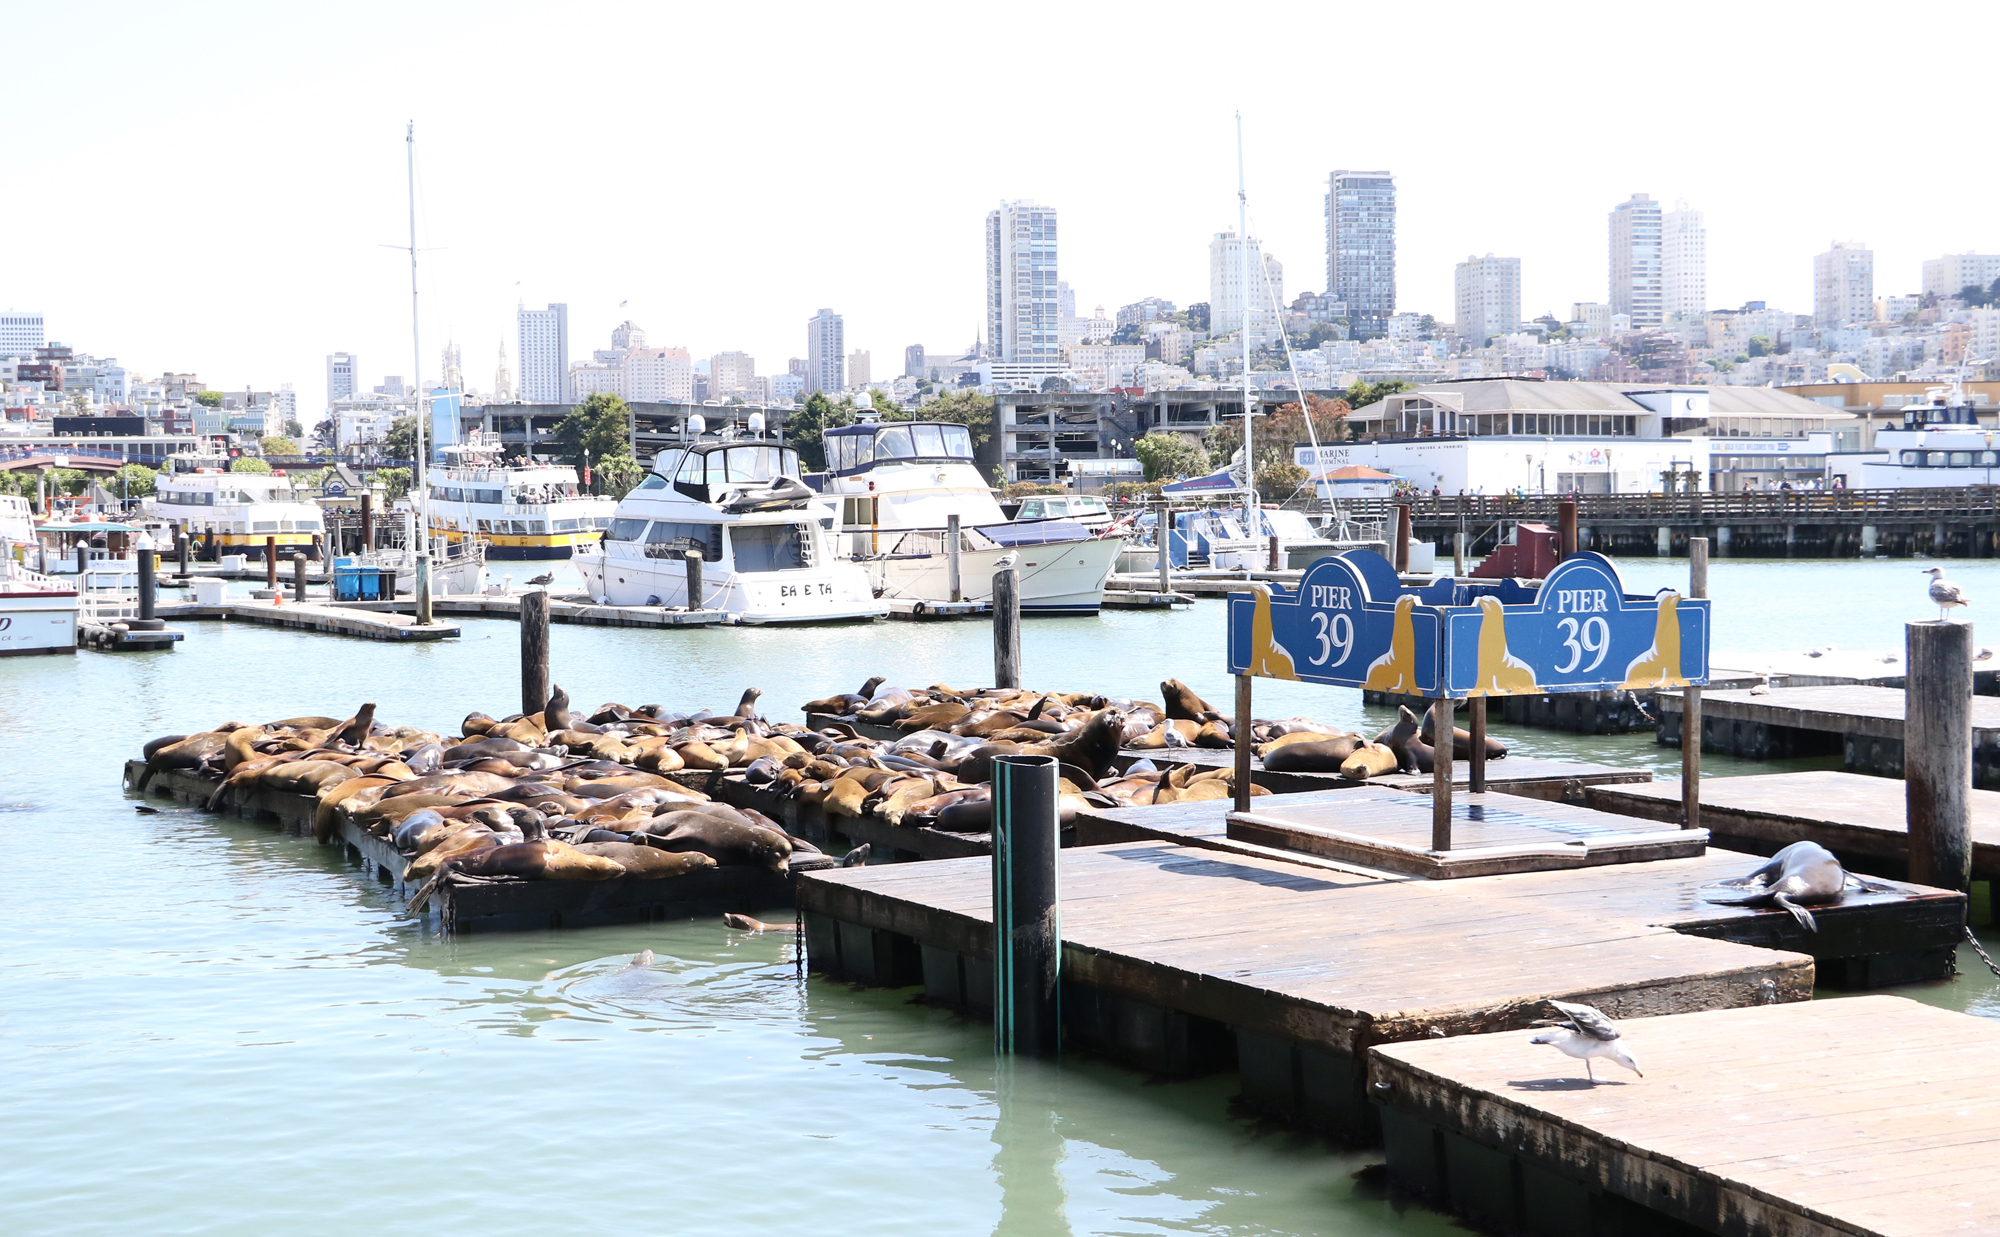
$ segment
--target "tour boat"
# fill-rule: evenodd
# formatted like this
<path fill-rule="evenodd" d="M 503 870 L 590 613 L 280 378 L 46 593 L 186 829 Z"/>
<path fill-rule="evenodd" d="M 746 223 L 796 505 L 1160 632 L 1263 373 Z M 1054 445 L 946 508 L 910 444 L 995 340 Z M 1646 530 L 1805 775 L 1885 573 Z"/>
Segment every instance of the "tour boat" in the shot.
<path fill-rule="evenodd" d="M 1019 574 L 1022 611 L 1046 614 L 1095 614 L 1100 610 L 1105 582 L 1124 542 L 1120 536 L 1093 537 L 1085 526 L 1071 519 L 1008 520 L 976 467 L 969 431 L 962 424 L 921 422 L 880 423 L 865 415 L 862 424 L 825 431 L 828 470 L 820 485 L 842 503 L 841 554 L 865 568 L 876 590 L 886 598 L 951 601 L 951 555 L 947 542 L 950 516 L 959 516 L 958 601 L 990 601 L 992 579 L 1005 558 Z"/>
<path fill-rule="evenodd" d="M 574 468 L 546 463 L 511 463 L 501 459 L 501 448 L 476 433 L 466 445 L 441 448 L 446 463 L 429 470 L 429 512 L 435 543 L 456 546 L 474 539 L 485 542 L 488 560 L 538 560 L 571 558 L 577 548 L 597 542 L 600 532 L 609 526 L 617 500 L 585 493 Z"/>
<path fill-rule="evenodd" d="M 796 449 L 765 435 L 763 414 L 751 413 L 742 437 L 733 422 L 711 436 L 701 415 L 688 418 L 686 441 L 658 453 L 647 476 L 620 501 L 599 545 L 578 550 L 574 559 L 591 594 L 605 604 L 723 610 L 733 621 L 752 624 L 864 620 L 885 616 L 889 607 L 877 599 L 865 570 L 834 557 L 833 506 L 802 482 Z M 702 595 L 689 604 L 689 552 L 699 552 Z"/>
<path fill-rule="evenodd" d="M 142 501 L 143 514 L 186 530 L 193 541 L 216 547 L 216 554 L 242 554 L 261 561 L 268 539 L 274 539 L 281 559 L 295 553 L 314 554 L 314 537 L 324 531 L 320 509 L 296 491 L 293 479 L 281 473 L 233 472 L 206 467 L 195 471 L 163 472 L 157 478 L 155 493 Z"/>

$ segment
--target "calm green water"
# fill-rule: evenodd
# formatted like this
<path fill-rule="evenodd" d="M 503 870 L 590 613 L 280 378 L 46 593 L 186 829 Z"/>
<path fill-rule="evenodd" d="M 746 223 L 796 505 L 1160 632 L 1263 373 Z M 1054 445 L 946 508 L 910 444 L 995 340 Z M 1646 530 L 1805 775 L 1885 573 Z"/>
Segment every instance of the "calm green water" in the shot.
<path fill-rule="evenodd" d="M 400 917 L 393 899 L 337 853 L 258 825 L 171 808 L 141 816 L 118 788 L 119 764 L 152 734 L 303 713 L 343 715 L 372 698 L 384 719 L 448 728 L 469 709 L 510 712 L 517 697 L 515 627 L 481 620 L 457 643 L 403 648 L 235 625 L 197 624 L 174 654 L 0 660 L 0 827 L 9 846 L 0 891 L 0 1231 L 11 1233 L 352 1231 L 784 1233 L 1292 1233 L 1433 1235 L 1461 1231 L 1425 1209 L 1399 1209 L 1352 1175 L 1371 1159 L 1248 1120 L 1233 1109 L 1234 1076 L 1166 1083 L 1091 1060 L 1019 1064 L 997 1079 L 987 1027 L 886 993 L 801 977 L 791 942 L 697 923 L 439 940 Z M 577 700 L 729 707 L 745 685 L 763 686 L 768 715 L 883 672 L 905 682 L 977 685 L 991 677 L 987 628 L 973 623 L 777 631 L 638 632 L 557 626 L 555 674 Z M 1903 618 L 1922 618 L 1922 576 L 1903 563 L 1718 563 L 1719 647 L 1892 646 Z M 1219 603 L 1182 612 L 1029 622 L 1023 644 L 1031 683 L 1152 696 L 1168 674 L 1223 702 Z M 1607 740 L 1532 731 L 1507 734 L 1516 751 L 1673 768 L 1678 757 L 1642 736 Z M 1260 682 L 1259 710 L 1383 725 L 1352 693 Z M 1911 994 L 1983 1013 L 2000 1003 L 1984 974 Z M 2000 568 L 1950 564 L 1974 597 L 2000 596 Z M 1635 587 L 1657 588 L 1685 566 L 1644 560 L 1627 573 Z M 658 959 L 649 970 L 626 964 L 645 947 Z"/>

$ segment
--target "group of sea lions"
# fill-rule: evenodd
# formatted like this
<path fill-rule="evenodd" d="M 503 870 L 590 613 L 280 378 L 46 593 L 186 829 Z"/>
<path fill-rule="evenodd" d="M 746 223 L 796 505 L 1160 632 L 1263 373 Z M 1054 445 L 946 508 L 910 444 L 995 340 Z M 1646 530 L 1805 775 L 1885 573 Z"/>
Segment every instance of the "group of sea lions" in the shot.
<path fill-rule="evenodd" d="M 410 904 L 420 910 L 442 881 L 663 879 L 722 865 L 750 865 L 778 872 L 832 862 L 766 815 L 725 805 L 664 775 L 679 768 L 728 769 L 771 757 L 802 755 L 822 741 L 798 727 L 775 726 L 756 716 L 754 688 L 728 717 L 606 704 L 586 719 L 571 715 L 567 695 L 558 686 L 542 711 L 498 720 L 474 712 L 453 737 L 375 722 L 371 703 L 346 720 L 302 716 L 256 726 L 232 722 L 200 734 L 166 736 L 146 744 L 138 790 L 165 769 L 186 770 L 217 781 L 207 804 L 212 810 L 232 787 L 252 786 L 317 796 L 313 834 L 325 844 L 348 823 L 391 841 L 407 860 L 405 880 L 424 882 Z"/>
<path fill-rule="evenodd" d="M 1421 719 L 1408 708 L 1399 706 L 1399 721 L 1378 733 L 1373 740 L 1351 733 L 1324 735 L 1298 730 L 1264 743 L 1258 750 L 1265 769 L 1278 772 L 1336 772 L 1355 781 L 1390 773 L 1429 773 L 1433 771 L 1435 747 L 1431 718 L 1428 711 Z M 1472 736 L 1463 728 L 1453 727 L 1452 759 L 1468 760 L 1472 752 Z M 1483 741 L 1487 759 L 1502 759 L 1508 754 L 1505 744 L 1489 736 Z"/>

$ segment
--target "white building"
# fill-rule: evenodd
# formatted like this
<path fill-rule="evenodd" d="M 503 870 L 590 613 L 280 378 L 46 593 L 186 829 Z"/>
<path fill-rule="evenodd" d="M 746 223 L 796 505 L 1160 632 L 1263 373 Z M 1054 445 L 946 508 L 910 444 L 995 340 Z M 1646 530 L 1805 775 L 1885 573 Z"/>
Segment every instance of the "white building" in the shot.
<path fill-rule="evenodd" d="M 8 310 L 0 313 L 0 356 L 31 356 L 46 343 L 44 316 L 40 313 Z"/>
<path fill-rule="evenodd" d="M 1490 253 L 1482 257 L 1472 256 L 1455 267 L 1455 334 L 1479 347 L 1493 336 L 1508 335 L 1518 330 L 1521 320 L 1521 260 L 1517 257 L 1497 257 Z"/>
<path fill-rule="evenodd" d="M 567 387 L 570 399 L 579 403 L 598 393 L 626 398 L 625 367 L 621 360 L 619 364 L 578 362 L 570 367 Z"/>
<path fill-rule="evenodd" d="M 326 356 L 326 399 L 329 409 L 335 401 L 351 398 L 363 392 L 363 385 L 357 355 L 346 352 L 337 352 Z"/>
<path fill-rule="evenodd" d="M 760 399 L 762 393 L 757 383 L 754 358 L 750 354 L 740 351 L 714 353 L 710 359 L 709 369 L 711 398 L 727 400 L 731 395 L 740 396 L 747 402 Z"/>
<path fill-rule="evenodd" d="M 694 400 L 693 364 L 686 348 L 626 348 L 623 369 L 624 398 L 631 402 L 688 403 Z"/>
<path fill-rule="evenodd" d="M 844 359 L 844 318 L 829 308 L 822 308 L 808 323 L 808 352 L 804 388 L 806 396 L 817 392 L 838 393 L 846 387 Z"/>
<path fill-rule="evenodd" d="M 1396 231 L 1397 199 L 1393 175 L 1387 171 L 1336 170 L 1330 173 L 1324 203 L 1327 263 L 1325 295 L 1347 304 L 1354 334 L 1359 340 L 1381 336 L 1396 305 Z"/>
<path fill-rule="evenodd" d="M 1116 313 L 1115 328 L 1130 325 L 1141 325 L 1172 317 L 1176 310 L 1175 303 L 1156 297 L 1149 297 L 1121 307 Z"/>
<path fill-rule="evenodd" d="M 1234 230 L 1215 233 L 1210 245 L 1210 331 L 1215 335 L 1231 334 L 1243 326 L 1245 313 L 1244 256 Z M 1255 237 L 1249 240 L 1248 271 L 1252 286 L 1247 290 L 1252 340 L 1276 340 L 1282 329 L 1283 266 L 1275 257 L 1261 252 L 1261 244 Z"/>
<path fill-rule="evenodd" d="M 567 306 L 562 303 L 550 303 L 544 311 L 530 311 L 522 307 L 517 309 L 518 347 L 520 374 L 518 390 L 521 403 L 562 404 L 569 398 L 566 381 L 569 365 L 567 341 Z"/>
<path fill-rule="evenodd" d="M 1117 328 L 1116 324 L 1105 315 L 1104 307 L 1099 305 L 1091 317 L 1066 316 L 1060 321 L 1059 338 L 1062 348 L 1077 344 L 1108 340 Z"/>
<path fill-rule="evenodd" d="M 1814 326 L 1835 327 L 1872 321 L 1874 315 L 1873 254 L 1863 243 L 1834 241 L 1829 250 L 1814 257 Z"/>
<path fill-rule="evenodd" d="M 803 390 L 804 378 L 799 375 L 787 373 L 771 375 L 760 380 L 763 387 L 765 404 L 785 404 L 797 402 Z"/>
<path fill-rule="evenodd" d="M 1054 207 L 1039 206 L 1027 199 L 1004 203 L 986 217 L 986 271 L 987 331 L 995 359 L 1007 362 L 1056 362 L 1060 351 L 1061 298 L 1057 270 L 1057 219 Z"/>
<path fill-rule="evenodd" d="M 1096 390 L 1140 385 L 1136 378 L 1137 369 L 1146 363 L 1146 347 L 1139 344 L 1092 343 L 1074 345 L 1065 350 L 1068 364 L 1078 383 L 1087 389 Z"/>
<path fill-rule="evenodd" d="M 1613 310 L 1608 303 L 1573 302 L 1570 325 L 1573 336 L 1583 339 L 1608 339 L 1613 332 Z"/>
<path fill-rule="evenodd" d="M 1680 199 L 1662 218 L 1663 269 L 1662 273 L 1664 312 L 1669 317 L 1697 317 L 1706 313 L 1706 258 L 1704 217 L 1702 212 L 1690 209 L 1685 199 Z"/>
<path fill-rule="evenodd" d="M 1922 289 L 1925 294 L 1940 297 L 1957 297 L 1968 285 L 1990 290 L 1994 281 L 2000 278 L 2000 255 L 1964 253 L 1945 255 L 1922 262 Z M 4 353 L 4 335 L 0 335 L 0 353 Z M 4 326 L 0 326 L 0 333 L 4 333 Z"/>
<path fill-rule="evenodd" d="M 871 381 L 871 354 L 868 350 L 855 349 L 849 354 L 848 361 L 847 383 L 857 389 L 868 387 Z"/>
<path fill-rule="evenodd" d="M 1614 313 L 1628 315 L 1634 329 L 1661 325 L 1664 315 L 1662 220 L 1660 204 L 1643 193 L 1637 193 L 1613 209 L 1609 217 L 1609 300 Z"/>

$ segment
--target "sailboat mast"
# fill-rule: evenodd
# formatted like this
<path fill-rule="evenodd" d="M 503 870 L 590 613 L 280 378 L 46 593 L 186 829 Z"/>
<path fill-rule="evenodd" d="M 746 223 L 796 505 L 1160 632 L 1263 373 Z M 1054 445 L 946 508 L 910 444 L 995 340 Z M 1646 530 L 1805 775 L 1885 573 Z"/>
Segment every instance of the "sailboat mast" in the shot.
<path fill-rule="evenodd" d="M 413 379 L 416 388 L 415 411 L 415 477 L 417 500 L 414 507 L 418 527 L 415 546 L 415 588 L 418 622 L 427 626 L 432 620 L 430 556 L 431 532 L 428 509 L 426 430 L 427 411 L 421 376 L 422 369 L 418 304 L 418 281 L 414 202 L 414 120 L 406 128 L 406 164 L 408 195 L 412 303 Z"/>
<path fill-rule="evenodd" d="M 1245 534 L 1252 539 L 1259 537 L 1252 437 L 1253 418 L 1251 365 L 1250 266 L 1247 227 L 1247 196 L 1245 188 L 1241 114 L 1236 112 L 1236 129 L 1239 183 L 1239 259 L 1242 317 L 1240 326 L 1243 344 L 1243 437 L 1245 496 L 1244 504 Z"/>

